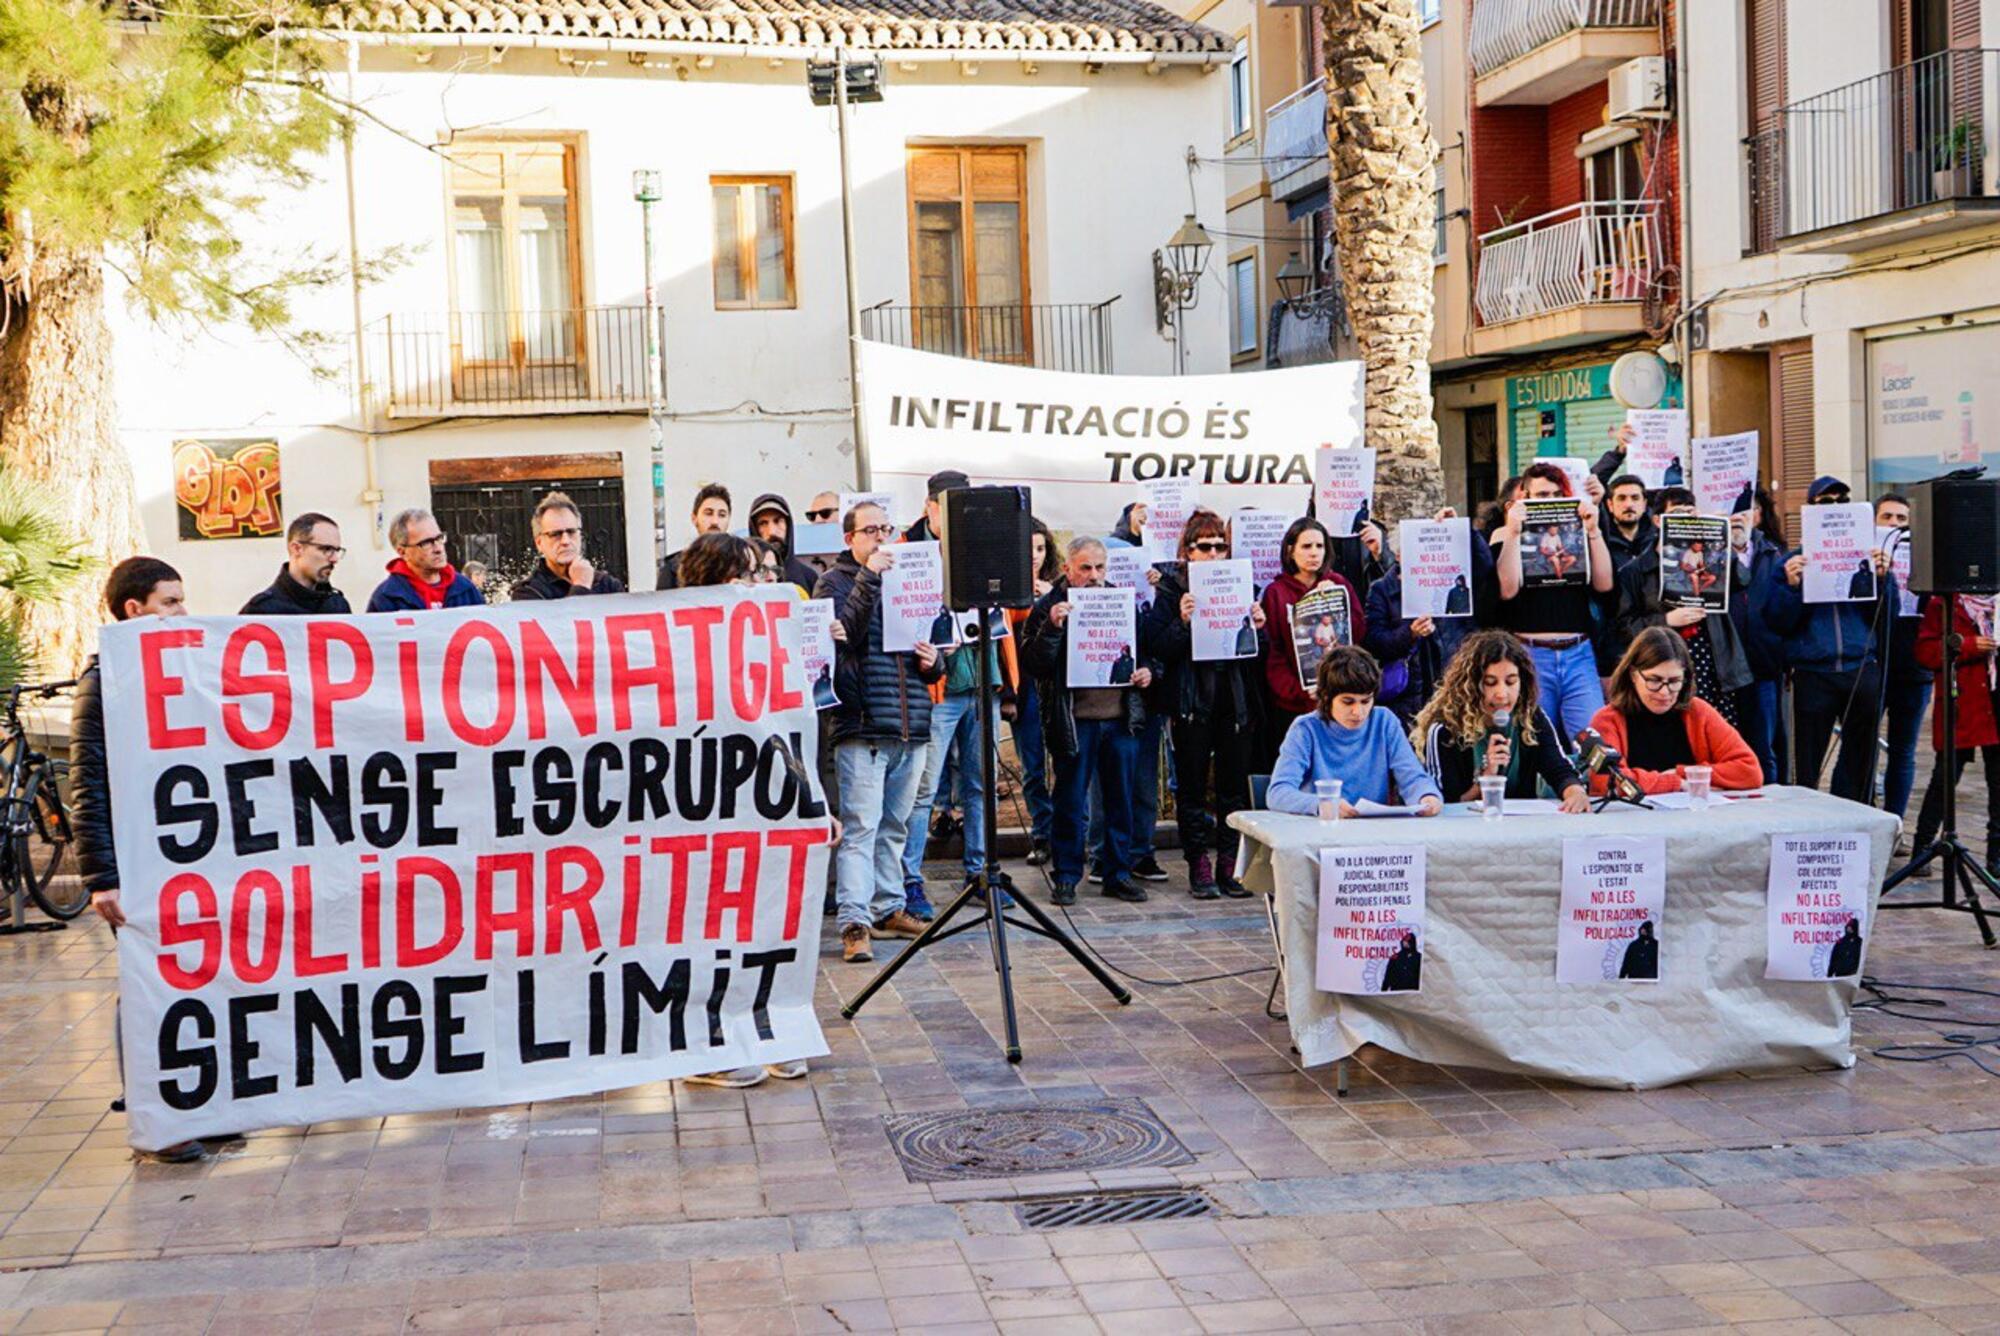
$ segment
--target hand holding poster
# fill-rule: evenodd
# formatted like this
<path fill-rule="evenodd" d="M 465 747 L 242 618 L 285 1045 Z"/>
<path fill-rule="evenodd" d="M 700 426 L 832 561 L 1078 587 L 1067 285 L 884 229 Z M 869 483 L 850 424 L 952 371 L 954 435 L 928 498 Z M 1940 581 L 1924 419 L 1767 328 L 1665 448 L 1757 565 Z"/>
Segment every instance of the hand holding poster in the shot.
<path fill-rule="evenodd" d="M 833 599 L 808 599 L 798 605 L 801 663 L 815 709 L 824 710 L 839 704 L 835 681 L 836 650 L 831 628 L 836 620 Z"/>
<path fill-rule="evenodd" d="M 1136 668 L 1136 608 L 1132 590 L 1104 587 L 1071 587 L 1068 592 L 1069 610 L 1065 629 L 1067 640 L 1067 686 L 1072 688 L 1128 685 Z"/>
<path fill-rule="evenodd" d="M 1329 583 L 1312 590 L 1295 602 L 1292 609 L 1290 630 L 1302 684 L 1309 697 L 1313 693 L 1320 661 L 1332 646 L 1352 644 L 1351 612 L 1347 589 Z"/>
<path fill-rule="evenodd" d="M 1693 439 L 1694 487 L 1698 508 L 1703 513 L 1727 516 L 1746 509 L 1754 498 L 1760 442 L 1759 432 L 1752 431 L 1726 436 Z"/>
<path fill-rule="evenodd" d="M 1528 587 L 1589 583 L 1589 540 L 1579 515 L 1579 499 L 1554 497 L 1526 500 L 1524 517 L 1518 542 L 1523 582 Z"/>
<path fill-rule="evenodd" d="M 1871 884 L 1869 839 L 1864 835 L 1773 834 L 1767 888 L 1767 979 L 1812 980 L 1859 977 L 1868 927 L 1868 901 Z"/>
<path fill-rule="evenodd" d="M 942 649 L 958 644 L 957 621 L 945 603 L 942 563 L 939 542 L 930 540 L 897 544 L 880 549 L 891 554 L 894 564 L 880 576 L 883 617 L 883 649 L 889 652 L 911 651 L 920 642 Z"/>
<path fill-rule="evenodd" d="M 1376 846 L 1322 849 L 1315 986 L 1322 991 L 1355 994 L 1420 991 L 1425 912 L 1425 850 L 1423 846 Z"/>
<path fill-rule="evenodd" d="M 1252 563 L 1252 585 L 1260 592 L 1281 574 L 1282 538 L 1296 517 L 1287 512 L 1246 508 L 1238 510 L 1230 520 L 1231 557 L 1249 559 Z"/>
<path fill-rule="evenodd" d="M 1661 583 L 1661 602 L 1663 608 L 1699 608 L 1711 613 L 1727 612 L 1731 569 L 1729 521 L 1724 517 L 1671 513 L 1660 517 L 1659 559 Z"/>
<path fill-rule="evenodd" d="M 1662 929 L 1666 870 L 1666 846 L 1662 837 L 1605 836 L 1565 838 L 1558 932 L 1557 977 L 1565 985 L 1614 981 L 1657 983 L 1660 977 L 1660 933 Z"/>
<path fill-rule="evenodd" d="M 1656 409 L 1652 410 L 1627 410 L 1626 425 L 1634 431 L 1634 438 L 1628 447 L 1625 470 L 1639 476 L 1649 491 L 1665 486 L 1685 486 L 1687 445 L 1689 437 L 1689 415 L 1684 409 Z"/>
<path fill-rule="evenodd" d="M 1146 547 L 1127 544 L 1114 539 L 1105 540 L 1107 560 L 1106 586 L 1133 590 L 1137 597 L 1137 605 L 1142 608 L 1150 607 L 1154 597 L 1154 587 L 1148 575 L 1153 562 Z"/>
<path fill-rule="evenodd" d="M 1237 559 L 1191 561 L 1187 567 L 1194 606 L 1190 627 L 1194 661 L 1213 661 L 1255 657 L 1259 641 L 1251 614 L 1255 604 L 1248 561 Z"/>
<path fill-rule="evenodd" d="M 1194 477 L 1181 476 L 1151 480 L 1139 485 L 1146 516 L 1143 528 L 1146 548 L 1153 561 L 1177 560 L 1179 543 L 1189 517 L 1198 506 L 1199 486 Z"/>
<path fill-rule="evenodd" d="M 1470 582 L 1471 569 L 1470 522 L 1463 516 L 1440 521 L 1405 520 L 1399 526 L 1402 609 L 1404 618 L 1469 616 L 1474 612 Z"/>
<path fill-rule="evenodd" d="M 1315 492 L 1317 517 L 1332 536 L 1351 536 L 1360 533 L 1363 525 L 1371 521 L 1376 455 L 1375 449 L 1321 445 L 1315 455 Z"/>
<path fill-rule="evenodd" d="M 1876 598 L 1876 580 L 1872 557 L 1874 530 L 1872 507 L 1865 502 L 1805 506 L 1801 511 L 1803 548 L 1807 563 L 1803 583 L 1803 600 L 1808 603 L 1864 601 Z"/>
<path fill-rule="evenodd" d="M 439 610 L 416 618 L 141 618 L 104 628 L 101 657 L 115 841 L 127 924 L 117 937 L 125 1086 L 133 1145 L 153 1150 L 187 1138 L 347 1118 L 528 1103 L 826 1052 L 811 1004 L 831 825 L 815 776 L 818 730 L 800 665 L 797 598 L 767 585 Z"/>

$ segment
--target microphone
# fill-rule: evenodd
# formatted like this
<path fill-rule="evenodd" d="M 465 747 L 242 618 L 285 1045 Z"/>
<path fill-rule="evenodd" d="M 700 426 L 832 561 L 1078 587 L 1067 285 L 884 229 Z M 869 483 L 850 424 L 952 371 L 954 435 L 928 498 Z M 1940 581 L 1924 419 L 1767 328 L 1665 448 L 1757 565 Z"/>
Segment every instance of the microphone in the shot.
<path fill-rule="evenodd" d="M 1608 744 L 1597 730 L 1587 727 L 1577 734 L 1579 764 L 1587 776 L 1600 775 L 1605 776 L 1610 794 L 1621 801 L 1644 805 L 1644 792 L 1622 769 L 1623 758 L 1620 752 Z"/>
<path fill-rule="evenodd" d="M 1511 724 L 1511 710 L 1503 708 L 1493 712 L 1491 726 L 1489 730 L 1489 737 L 1504 737 Z"/>

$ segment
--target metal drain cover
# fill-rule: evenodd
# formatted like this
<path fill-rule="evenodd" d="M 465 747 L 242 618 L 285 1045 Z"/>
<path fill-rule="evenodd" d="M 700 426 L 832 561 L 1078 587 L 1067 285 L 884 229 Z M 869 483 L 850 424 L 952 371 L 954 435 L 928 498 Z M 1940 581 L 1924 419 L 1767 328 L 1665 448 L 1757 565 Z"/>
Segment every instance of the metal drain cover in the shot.
<path fill-rule="evenodd" d="M 1044 1230 L 1075 1227 L 1197 1218 L 1219 1214 L 1213 1201 L 1199 1191 L 1182 1191 L 1100 1194 L 1044 1199 L 1019 1204 L 1016 1214 L 1028 1228 Z"/>
<path fill-rule="evenodd" d="M 889 1116 L 885 1121 L 891 1143 L 910 1182 L 929 1182 L 1191 1164 L 1195 1158 L 1141 1099 L 1118 1099 L 1080 1104 L 1047 1104 L 1007 1109 L 988 1109 Z"/>

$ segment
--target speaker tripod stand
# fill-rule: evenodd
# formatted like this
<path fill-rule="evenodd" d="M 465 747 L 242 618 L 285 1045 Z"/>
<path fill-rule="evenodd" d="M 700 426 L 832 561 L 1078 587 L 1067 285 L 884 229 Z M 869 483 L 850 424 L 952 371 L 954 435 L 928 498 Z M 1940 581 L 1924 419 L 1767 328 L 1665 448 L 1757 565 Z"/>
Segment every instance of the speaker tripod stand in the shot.
<path fill-rule="evenodd" d="M 1957 833 L 1956 787 L 1960 774 L 1955 733 L 1958 691 L 1957 666 L 1964 639 L 1956 630 L 1957 594 L 1946 593 L 1943 597 L 1945 667 L 1940 714 L 1943 748 L 1939 756 L 1943 773 L 1937 777 L 1942 801 L 1939 833 L 1904 866 L 1886 878 L 1881 892 L 1884 897 L 1932 863 L 1942 863 L 1940 897 L 1936 900 L 1879 902 L 1879 908 L 1886 910 L 1934 908 L 1972 914 L 1987 949 L 1996 946 L 1996 938 L 1979 895 L 1980 886 L 2000 901 L 2000 882 L 1984 867 Z"/>
<path fill-rule="evenodd" d="M 1022 1062 L 1006 929 L 1008 924 L 1058 943 L 1122 1005 L 1130 1004 L 1132 995 L 1092 958 L 1059 925 L 1000 873 L 994 862 L 997 816 L 997 745 L 992 690 L 994 664 L 991 628 L 998 609 L 983 605 L 977 608 L 976 636 L 979 642 L 978 719 L 981 742 L 979 765 L 985 781 L 983 808 L 977 819 L 984 823 L 986 855 L 978 872 L 932 922 L 840 1011 L 844 1019 L 852 1020 L 883 986 L 924 949 L 984 925 L 1002 1000 L 1006 1060 L 1014 1064 Z M 1011 917 L 1006 911 L 1010 903 L 1028 918 Z M 971 916 L 955 922 L 963 912 Z"/>

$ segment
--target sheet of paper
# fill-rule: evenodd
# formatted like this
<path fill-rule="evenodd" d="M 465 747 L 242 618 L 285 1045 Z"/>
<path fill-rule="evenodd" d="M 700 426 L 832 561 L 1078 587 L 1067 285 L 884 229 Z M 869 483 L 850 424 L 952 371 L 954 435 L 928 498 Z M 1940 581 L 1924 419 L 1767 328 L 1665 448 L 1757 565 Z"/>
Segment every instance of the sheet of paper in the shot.
<path fill-rule="evenodd" d="M 1727 612 L 1732 569 L 1729 522 L 1725 517 L 1679 513 L 1662 515 L 1659 542 L 1660 595 L 1662 608 L 1699 608 L 1711 613 Z"/>
<path fill-rule="evenodd" d="M 1136 602 L 1132 590 L 1107 587 L 1069 589 L 1068 596 L 1070 607 L 1066 628 L 1068 665 L 1066 685 L 1072 688 L 1127 685 L 1136 667 Z"/>
<path fill-rule="evenodd" d="M 1106 539 L 1107 563 L 1106 586 L 1133 589 L 1140 609 L 1149 607 L 1153 601 L 1154 589 L 1147 577 L 1147 572 L 1152 564 L 1148 548 Z"/>
<path fill-rule="evenodd" d="M 1413 805 L 1396 805 L 1382 803 L 1367 799 L 1363 799 L 1352 805 L 1357 815 L 1364 818 L 1379 818 L 1412 817 L 1418 815 L 1419 809 Z"/>
<path fill-rule="evenodd" d="M 1620 836 L 1565 837 L 1557 941 L 1557 979 L 1566 984 L 1613 982 L 1655 983 L 1659 982 L 1667 853 L 1664 838 Z"/>
<path fill-rule="evenodd" d="M 1199 505 L 1199 483 L 1194 477 L 1183 476 L 1150 480 L 1140 484 L 1141 498 L 1147 511 L 1144 529 L 1145 547 L 1153 560 L 1177 560 L 1179 544 L 1189 517 Z"/>
<path fill-rule="evenodd" d="M 882 574 L 883 648 L 889 652 L 910 651 L 918 643 L 928 643 L 941 649 L 958 644 L 957 620 L 945 603 L 942 563 L 939 544 L 935 540 L 896 544 L 885 549 L 894 557 L 894 564 Z"/>
<path fill-rule="evenodd" d="M 1475 610 L 1473 606 L 1470 521 L 1463 516 L 1442 521 L 1404 520 L 1397 526 L 1403 614 L 1404 618 L 1472 616 Z"/>
<path fill-rule="evenodd" d="M 1319 663 L 1332 646 L 1352 644 L 1352 613 L 1346 590 L 1335 585 L 1314 589 L 1296 601 L 1292 607 L 1290 633 L 1302 686 L 1310 696 L 1315 687 Z"/>
<path fill-rule="evenodd" d="M 1875 529 L 1871 505 L 1862 501 L 1844 504 L 1809 505 L 1801 508 L 1803 548 L 1807 563 L 1802 590 L 1805 603 L 1819 603 L 1873 600 L 1877 593 L 1872 557 Z"/>
<path fill-rule="evenodd" d="M 1315 455 L 1315 492 L 1317 517 L 1333 536 L 1350 536 L 1359 533 L 1363 524 L 1371 521 L 1377 451 L 1371 448 L 1346 448 L 1322 445 Z"/>
<path fill-rule="evenodd" d="M 1284 511 L 1246 508 L 1237 510 L 1231 519 L 1231 556 L 1251 560 L 1253 585 L 1259 592 L 1281 573 L 1281 548 L 1283 536 L 1297 516 Z"/>
<path fill-rule="evenodd" d="M 1871 873 L 1870 844 L 1865 834 L 1773 834 L 1767 888 L 1767 979 L 1812 981 L 1860 977 L 1869 926 L 1867 919 Z"/>
<path fill-rule="evenodd" d="M 843 492 L 839 494 L 837 524 L 844 525 L 847 514 L 857 505 L 870 504 L 880 506 L 888 517 L 888 522 L 899 528 L 904 527 L 896 513 L 893 494 L 888 492 Z"/>
<path fill-rule="evenodd" d="M 836 554 L 844 550 L 844 537 L 840 522 L 822 523 L 800 523 L 794 527 L 792 549 L 795 556 L 812 556 Z"/>
<path fill-rule="evenodd" d="M 1590 577 L 1588 536 L 1579 517 L 1579 504 L 1576 498 L 1544 498 L 1526 500 L 1519 546 L 1523 584 L 1532 587 L 1587 583 Z"/>
<path fill-rule="evenodd" d="M 1649 491 L 1667 485 L 1686 486 L 1686 463 L 1689 434 L 1689 414 L 1683 409 L 1655 409 L 1651 410 L 1627 410 L 1626 423 L 1636 434 L 1627 450 L 1624 470 L 1640 477 Z"/>
<path fill-rule="evenodd" d="M 1757 478 L 1760 437 L 1756 430 L 1727 436 L 1696 438 L 1691 442 L 1695 491 L 1699 511 L 1708 514 L 1731 515 L 1747 507 L 1753 498 Z"/>
<path fill-rule="evenodd" d="M 801 667 L 810 686 L 815 709 L 825 710 L 839 704 L 835 680 L 836 651 L 831 629 L 835 620 L 834 605 L 832 599 L 807 599 L 798 607 L 801 648 Z"/>
<path fill-rule="evenodd" d="M 1425 904 L 1425 847 L 1376 845 L 1325 849 L 1320 854 L 1321 880 L 1315 985 L 1319 990 L 1342 993 L 1420 992 Z"/>
<path fill-rule="evenodd" d="M 1190 628 L 1194 661 L 1214 661 L 1256 657 L 1259 639 L 1251 617 L 1255 601 L 1251 581 L 1250 563 L 1244 559 L 1193 561 L 1187 567 L 1194 607 Z"/>

